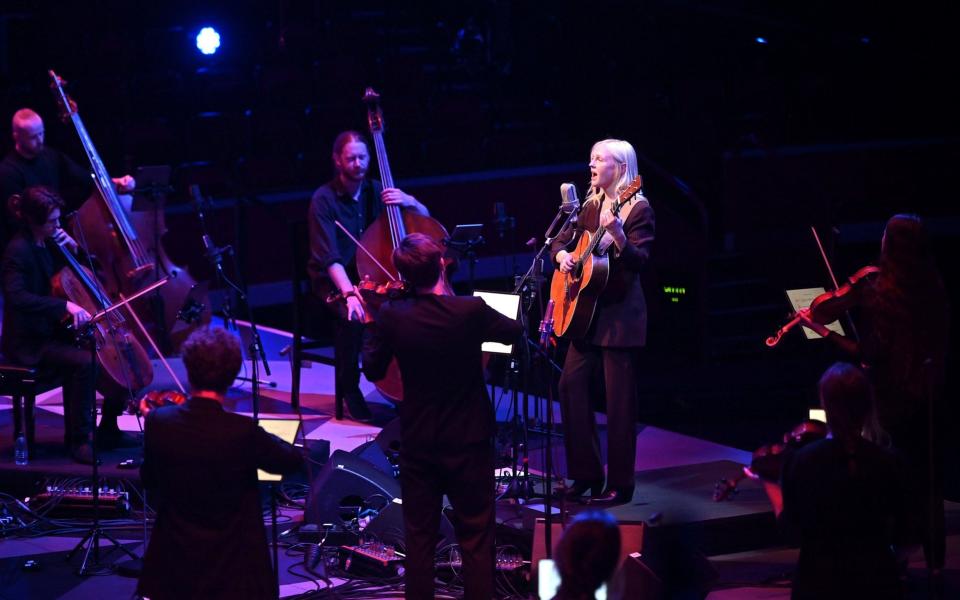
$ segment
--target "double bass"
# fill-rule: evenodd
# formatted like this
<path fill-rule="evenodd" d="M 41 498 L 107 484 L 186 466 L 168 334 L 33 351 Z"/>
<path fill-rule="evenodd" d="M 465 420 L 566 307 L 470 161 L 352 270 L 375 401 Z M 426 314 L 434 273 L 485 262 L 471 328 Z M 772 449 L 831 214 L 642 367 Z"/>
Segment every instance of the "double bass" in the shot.
<path fill-rule="evenodd" d="M 446 229 L 433 218 L 392 205 L 386 205 L 381 213 L 363 233 L 359 242 L 367 252 L 359 252 L 356 257 L 357 269 L 361 279 L 380 285 L 399 279 L 399 274 L 393 263 L 392 254 L 403 238 L 410 233 L 422 233 L 439 242 L 448 237 Z M 380 96 L 371 88 L 367 88 L 363 100 L 368 106 L 368 124 L 375 148 L 381 181 L 385 189 L 394 187 L 383 135 L 384 122 L 379 103 Z M 395 359 L 389 367 L 386 377 L 375 384 L 380 393 L 392 401 L 402 400 L 402 383 Z M 446 292 L 453 294 L 448 283 Z"/>
<path fill-rule="evenodd" d="M 72 122 L 90 163 L 95 190 L 77 212 L 72 234 L 101 263 L 103 289 L 109 298 L 116 300 L 123 294 L 129 295 L 151 282 L 167 277 L 169 281 L 150 298 L 145 298 L 133 306 L 145 317 L 148 326 L 167 352 L 175 352 L 193 329 L 210 322 L 209 310 L 196 310 L 198 306 L 209 307 L 205 285 L 197 284 L 185 270 L 172 264 L 159 240 L 167 232 L 161 205 L 152 211 L 130 212 L 121 199 L 80 117 L 76 104 L 64 90 L 64 80 L 50 69 L 51 84 L 64 121 Z"/>

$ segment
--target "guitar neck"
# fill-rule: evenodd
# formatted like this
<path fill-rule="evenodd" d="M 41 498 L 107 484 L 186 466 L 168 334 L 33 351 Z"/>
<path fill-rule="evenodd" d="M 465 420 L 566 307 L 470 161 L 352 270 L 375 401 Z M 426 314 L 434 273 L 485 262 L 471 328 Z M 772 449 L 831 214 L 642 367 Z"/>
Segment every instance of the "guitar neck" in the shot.
<path fill-rule="evenodd" d="M 613 204 L 611 210 L 614 216 L 618 216 L 622 206 L 634 196 L 636 192 L 631 186 L 622 194 L 618 198 Z M 602 225 L 598 225 L 597 229 L 593 232 L 590 245 L 584 253 L 584 255 L 592 254 L 596 248 L 605 230 Z"/>

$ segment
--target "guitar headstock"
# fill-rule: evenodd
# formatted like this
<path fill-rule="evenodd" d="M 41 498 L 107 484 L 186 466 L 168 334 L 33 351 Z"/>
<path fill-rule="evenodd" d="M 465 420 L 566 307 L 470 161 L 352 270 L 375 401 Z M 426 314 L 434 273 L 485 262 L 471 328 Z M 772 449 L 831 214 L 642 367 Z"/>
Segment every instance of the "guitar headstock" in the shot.
<path fill-rule="evenodd" d="M 368 125 L 372 133 L 382 132 L 384 128 L 383 117 L 379 103 L 380 97 L 370 86 L 365 91 L 363 98 L 363 102 L 368 106 Z"/>
<path fill-rule="evenodd" d="M 49 70 L 48 73 L 51 79 L 50 87 L 54 92 L 59 109 L 61 119 L 65 121 L 69 120 L 73 115 L 77 113 L 77 105 L 73 100 L 65 91 L 64 86 L 68 83 L 52 70 Z"/>
<path fill-rule="evenodd" d="M 638 174 L 618 196 L 615 207 L 614 214 L 617 214 L 622 205 L 629 201 L 634 195 L 642 190 L 642 176 Z"/>

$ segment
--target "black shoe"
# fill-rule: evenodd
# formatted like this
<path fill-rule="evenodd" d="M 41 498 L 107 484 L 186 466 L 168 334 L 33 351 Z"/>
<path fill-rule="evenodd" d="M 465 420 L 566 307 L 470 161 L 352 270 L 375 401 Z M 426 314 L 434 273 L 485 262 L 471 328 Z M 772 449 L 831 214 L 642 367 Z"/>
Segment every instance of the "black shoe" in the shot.
<path fill-rule="evenodd" d="M 98 448 L 104 449 L 127 448 L 139 447 L 143 444 L 140 434 L 127 432 L 116 429 L 106 429 L 100 428 L 97 432 L 97 440 Z"/>
<path fill-rule="evenodd" d="M 74 461 L 81 464 L 89 465 L 93 465 L 93 458 L 94 454 L 92 445 L 88 443 L 84 443 L 72 448 L 71 455 Z"/>
<path fill-rule="evenodd" d="M 628 488 L 612 488 L 605 491 L 601 495 L 590 498 L 588 504 L 592 506 L 612 506 L 630 503 L 633 499 L 634 487 Z"/>
<path fill-rule="evenodd" d="M 591 496 L 598 496 L 601 492 L 603 488 L 603 480 L 595 481 L 589 481 L 575 480 L 573 484 L 564 490 L 557 489 L 558 494 L 562 494 L 564 499 L 568 501 L 578 501 L 585 492 L 590 491 Z"/>
<path fill-rule="evenodd" d="M 352 420 L 365 423 L 372 422 L 373 418 L 372 414 L 364 398 L 360 392 L 344 394 L 344 404 L 348 410 Z"/>

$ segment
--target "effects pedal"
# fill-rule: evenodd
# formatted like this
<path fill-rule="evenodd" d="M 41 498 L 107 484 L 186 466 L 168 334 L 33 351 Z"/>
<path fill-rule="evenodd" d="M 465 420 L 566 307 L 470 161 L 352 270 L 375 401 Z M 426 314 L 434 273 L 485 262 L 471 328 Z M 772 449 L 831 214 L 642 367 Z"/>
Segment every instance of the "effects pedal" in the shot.
<path fill-rule="evenodd" d="M 396 551 L 394 546 L 377 542 L 370 542 L 354 546 L 341 546 L 341 565 L 344 571 L 362 576 L 387 577 L 401 576 L 404 572 L 403 565 L 404 555 Z"/>

